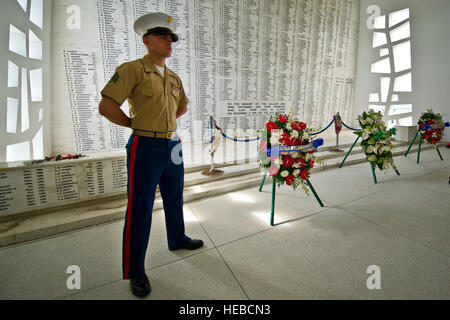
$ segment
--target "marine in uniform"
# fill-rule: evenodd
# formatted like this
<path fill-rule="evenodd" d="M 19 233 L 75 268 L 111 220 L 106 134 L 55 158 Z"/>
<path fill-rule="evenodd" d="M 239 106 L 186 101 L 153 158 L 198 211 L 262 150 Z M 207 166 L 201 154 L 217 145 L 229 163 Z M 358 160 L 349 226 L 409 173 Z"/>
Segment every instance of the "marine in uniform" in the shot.
<path fill-rule="evenodd" d="M 123 234 L 123 246 L 122 259 L 123 279 L 130 279 L 131 290 L 135 296 L 142 297 L 150 293 L 151 287 L 146 273 L 144 264 L 150 233 L 155 192 L 158 184 L 163 201 L 169 250 L 187 249 L 194 250 L 203 246 L 203 241 L 189 238 L 185 233 L 183 209 L 184 165 L 182 159 L 181 140 L 176 133 L 177 125 L 175 120 L 186 112 L 188 101 L 180 77 L 165 65 L 165 59 L 171 55 L 173 42 L 179 41 L 175 32 L 175 22 L 169 15 L 162 13 L 150 13 L 139 18 L 134 25 L 134 29 L 142 38 L 149 52 L 143 58 L 121 64 L 101 92 L 102 99 L 99 105 L 99 112 L 113 123 L 132 128 L 132 133 L 126 146 L 128 180 L 127 189 L 128 197 Z M 124 114 L 120 107 L 126 99 L 129 104 L 129 118 Z"/>

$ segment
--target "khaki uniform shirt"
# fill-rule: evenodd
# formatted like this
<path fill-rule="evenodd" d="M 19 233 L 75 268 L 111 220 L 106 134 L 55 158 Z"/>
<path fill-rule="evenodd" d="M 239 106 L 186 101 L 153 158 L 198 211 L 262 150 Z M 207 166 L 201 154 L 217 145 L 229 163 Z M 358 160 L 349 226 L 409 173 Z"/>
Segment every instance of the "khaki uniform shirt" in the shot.
<path fill-rule="evenodd" d="M 189 101 L 186 95 L 180 77 L 165 66 L 165 77 L 162 77 L 147 53 L 143 58 L 121 64 L 116 70 L 114 75 L 101 92 L 101 94 L 110 97 L 120 105 L 127 99 L 129 104 L 129 111 L 133 133 L 140 135 L 154 137 L 154 132 L 159 132 L 158 137 L 163 137 L 170 138 L 173 136 L 166 136 L 168 132 L 175 132 L 177 128 L 176 119 L 176 112 L 179 107 L 187 106 Z"/>

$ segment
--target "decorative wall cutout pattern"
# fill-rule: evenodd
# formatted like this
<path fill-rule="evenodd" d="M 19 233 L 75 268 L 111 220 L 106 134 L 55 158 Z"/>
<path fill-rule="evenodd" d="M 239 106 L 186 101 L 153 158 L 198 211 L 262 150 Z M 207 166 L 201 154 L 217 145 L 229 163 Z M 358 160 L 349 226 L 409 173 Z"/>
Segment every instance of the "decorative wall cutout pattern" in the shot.
<path fill-rule="evenodd" d="M 412 125 L 412 103 L 405 103 L 408 95 L 404 93 L 412 92 L 412 88 L 410 26 L 409 8 L 407 8 L 377 17 L 374 21 L 373 41 L 372 46 L 378 50 L 380 59 L 371 64 L 371 72 L 376 73 L 380 75 L 380 91 L 378 92 L 369 94 L 369 109 L 380 111 L 384 114 L 386 122 L 390 128 L 396 125 Z"/>
<path fill-rule="evenodd" d="M 42 123 L 43 119 L 43 33 L 44 4 L 43 0 L 17 0 L 11 2 L 8 9 L 13 11 L 14 15 L 5 15 L 9 29 L 8 43 L 3 48 L 5 56 L 9 57 L 7 61 L 7 75 L 4 75 L 8 89 L 5 99 L 6 104 L 5 113 L 2 117 L 5 121 L 0 137 L 3 145 L 1 150 L 0 161 L 23 161 L 43 158 L 44 140 Z"/>

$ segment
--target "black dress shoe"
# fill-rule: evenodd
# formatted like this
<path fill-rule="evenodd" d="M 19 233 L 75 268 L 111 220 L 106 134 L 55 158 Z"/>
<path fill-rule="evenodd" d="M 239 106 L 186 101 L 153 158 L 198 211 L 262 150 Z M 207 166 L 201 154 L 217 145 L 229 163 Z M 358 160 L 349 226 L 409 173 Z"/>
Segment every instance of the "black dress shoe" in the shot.
<path fill-rule="evenodd" d="M 148 278 L 146 274 L 143 274 L 145 275 L 136 278 L 130 279 L 130 284 L 132 293 L 136 296 L 139 297 L 143 297 L 151 293 L 151 287 Z"/>
<path fill-rule="evenodd" d="M 178 248 L 168 249 L 172 251 L 180 249 L 195 250 L 203 246 L 203 244 L 204 244 L 202 240 L 194 239 L 190 239 L 182 246 Z"/>

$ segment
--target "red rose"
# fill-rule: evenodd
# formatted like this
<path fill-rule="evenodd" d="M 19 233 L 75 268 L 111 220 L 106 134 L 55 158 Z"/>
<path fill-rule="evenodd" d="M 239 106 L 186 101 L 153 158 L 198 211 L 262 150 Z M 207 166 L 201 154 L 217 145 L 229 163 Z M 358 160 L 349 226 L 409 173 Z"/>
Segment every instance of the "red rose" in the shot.
<path fill-rule="evenodd" d="M 291 146 L 295 145 L 295 138 L 293 138 L 288 134 L 290 133 L 284 132 L 283 133 L 281 139 L 283 143 L 287 145 L 287 146 Z"/>
<path fill-rule="evenodd" d="M 301 178 L 301 179 L 306 180 L 308 179 L 308 172 L 305 168 L 305 170 L 302 170 L 300 174 Z"/>
<path fill-rule="evenodd" d="M 281 114 L 279 116 L 279 120 L 283 123 L 287 123 L 287 117 L 285 115 Z"/>
<path fill-rule="evenodd" d="M 420 125 L 420 129 L 424 129 L 425 126 L 424 123 L 420 123 L 419 127 Z"/>
<path fill-rule="evenodd" d="M 289 133 L 285 132 L 283 132 L 282 135 L 282 139 L 284 139 L 289 140 L 291 137 Z"/>
<path fill-rule="evenodd" d="M 300 167 L 301 168 L 305 167 L 306 164 L 304 159 L 302 158 L 300 158 L 296 161 L 299 163 Z"/>
<path fill-rule="evenodd" d="M 314 163 L 316 163 L 312 160 L 310 160 L 308 164 L 309 164 L 311 170 L 314 166 Z"/>
<path fill-rule="evenodd" d="M 434 138 L 433 137 L 430 141 L 431 144 L 435 144 L 436 143 L 436 139 Z"/>
<path fill-rule="evenodd" d="M 295 161 L 295 159 L 289 156 L 284 156 L 283 159 L 283 166 L 286 167 L 292 167 L 294 165 Z"/>
<path fill-rule="evenodd" d="M 266 125 L 267 130 L 270 132 L 273 130 L 279 129 L 278 128 L 278 126 L 273 122 L 269 121 Z"/>
<path fill-rule="evenodd" d="M 293 184 L 295 177 L 294 175 L 289 175 L 291 176 L 286 177 L 286 183 L 289 187 L 290 186 Z"/>
<path fill-rule="evenodd" d="M 306 125 L 305 123 L 301 122 L 300 122 L 299 126 L 300 124 L 300 129 L 303 130 L 305 130 L 307 126 Z"/>
<path fill-rule="evenodd" d="M 276 165 L 272 165 L 269 170 L 270 175 L 273 176 L 277 175 L 279 172 L 279 170 Z"/>
<path fill-rule="evenodd" d="M 262 140 L 259 146 L 259 151 L 262 152 L 266 152 L 267 150 L 267 142 L 266 140 Z"/>
<path fill-rule="evenodd" d="M 301 130 L 300 126 L 300 122 L 296 121 L 294 121 L 293 123 L 292 121 L 291 127 L 295 130 L 299 131 Z"/>

